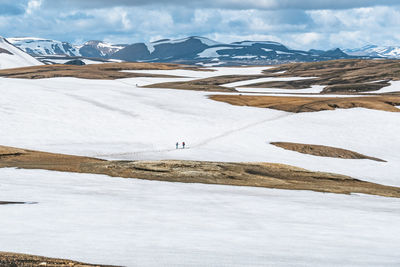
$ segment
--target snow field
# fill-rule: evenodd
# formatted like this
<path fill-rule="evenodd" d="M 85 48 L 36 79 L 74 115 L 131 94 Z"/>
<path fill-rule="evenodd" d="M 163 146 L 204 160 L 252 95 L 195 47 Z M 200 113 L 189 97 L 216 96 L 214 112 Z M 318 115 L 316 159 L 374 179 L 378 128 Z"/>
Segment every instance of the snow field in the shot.
<path fill-rule="evenodd" d="M 115 178 L 100 175 L 54 172 L 40 170 L 0 169 L 0 189 L 2 201 L 31 201 L 39 203 L 28 205 L 0 205 L 0 250 L 72 259 L 87 262 L 131 266 L 367 266 L 373 265 L 396 266 L 400 264 L 399 199 L 360 195 L 339 195 L 302 191 L 196 184 L 187 184 Z M 283 163 L 317 171 L 326 171 L 345 174 L 367 181 L 400 186 L 400 146 L 396 135 L 400 131 L 399 114 L 358 108 L 354 109 L 294 114 L 275 110 L 234 106 L 208 99 L 209 92 L 142 88 L 140 86 L 169 81 L 185 81 L 213 76 L 235 74 L 258 74 L 266 67 L 256 68 L 215 68 L 216 72 L 199 72 L 179 70 L 146 72 L 184 76 L 188 78 L 136 78 L 107 81 L 62 78 L 27 80 L 0 78 L 0 138 L 3 145 L 60 153 L 100 157 L 108 159 L 176 159 L 245 162 L 257 161 Z M 389 161 L 385 163 L 366 160 L 350 160 L 318 157 L 285 150 L 268 144 L 274 141 L 282 141 L 334 146 L 351 150 Z M 174 149 L 177 141 L 185 141 L 189 149 Z"/>
<path fill-rule="evenodd" d="M 284 163 L 316 171 L 325 171 L 338 173 L 369 181 L 390 185 L 400 186 L 400 156 L 397 152 L 400 148 L 399 142 L 395 142 L 397 134 L 400 130 L 397 113 L 379 111 L 364 109 L 353 109 L 295 114 L 267 109 L 234 106 L 224 103 L 208 100 L 209 93 L 180 90 L 156 89 L 135 87 L 156 83 L 170 81 L 183 81 L 193 79 L 193 75 L 215 75 L 215 72 L 199 72 L 178 70 L 165 73 L 190 77 L 191 78 L 134 78 L 111 81 L 101 81 L 70 78 L 58 78 L 39 80 L 0 79 L 0 122 L 3 127 L 0 136 L 3 145 L 60 153 L 99 157 L 107 159 L 142 160 L 176 159 L 245 162 L 252 161 Z M 285 150 L 268 144 L 277 141 L 324 145 L 348 149 L 370 156 L 385 159 L 386 163 L 367 160 L 354 160 L 318 157 Z M 223 73 L 258 73 L 264 68 L 216 68 L 219 76 Z M 186 142 L 189 149 L 183 150 L 175 150 L 175 142 Z"/>
<path fill-rule="evenodd" d="M 86 262 L 130 266 L 307 266 L 369 266 L 373 265 L 398 266 L 400 261 L 399 199 L 359 195 L 345 195 L 325 194 L 313 192 L 212 185 L 171 183 L 130 179 L 111 178 L 99 175 L 54 172 L 39 170 L 0 169 L 2 198 L 11 201 L 37 201 L 38 204 L 0 206 L 2 220 L 0 220 L 0 249 L 4 250 L 73 259 Z"/>

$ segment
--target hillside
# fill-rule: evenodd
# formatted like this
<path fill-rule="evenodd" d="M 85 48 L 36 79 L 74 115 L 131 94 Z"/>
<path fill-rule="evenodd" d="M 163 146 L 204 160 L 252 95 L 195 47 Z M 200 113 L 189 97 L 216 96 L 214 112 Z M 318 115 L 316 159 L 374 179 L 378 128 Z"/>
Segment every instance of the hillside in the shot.
<path fill-rule="evenodd" d="M 48 39 L 39 38 L 33 37 L 18 37 L 16 38 L 7 38 L 7 40 L 15 46 L 19 48 L 29 54 L 34 56 L 47 55 L 60 55 L 77 56 L 81 56 L 77 48 L 69 43 Z"/>
<path fill-rule="evenodd" d="M 22 51 L 11 44 L 5 39 L 1 37 L 0 38 L 0 69 L 6 69 L 23 67 L 32 66 L 42 65 L 44 63 L 42 63 L 33 57 Z"/>

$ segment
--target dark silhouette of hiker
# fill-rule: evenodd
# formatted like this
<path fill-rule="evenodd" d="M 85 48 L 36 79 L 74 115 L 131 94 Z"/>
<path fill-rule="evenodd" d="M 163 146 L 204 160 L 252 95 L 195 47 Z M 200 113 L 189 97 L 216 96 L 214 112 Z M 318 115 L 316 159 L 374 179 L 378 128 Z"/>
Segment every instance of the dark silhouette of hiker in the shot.
<path fill-rule="evenodd" d="M 185 142 L 182 142 L 182 146 L 184 150 L 185 147 Z"/>
<path fill-rule="evenodd" d="M 176 149 L 180 148 L 179 147 L 179 143 L 177 142 L 176 142 Z"/>

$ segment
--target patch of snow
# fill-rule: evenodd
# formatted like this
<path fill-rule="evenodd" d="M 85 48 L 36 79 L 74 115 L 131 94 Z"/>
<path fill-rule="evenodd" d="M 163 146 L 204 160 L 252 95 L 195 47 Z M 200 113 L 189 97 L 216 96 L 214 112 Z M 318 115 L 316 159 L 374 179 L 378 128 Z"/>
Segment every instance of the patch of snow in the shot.
<path fill-rule="evenodd" d="M 153 42 L 151 43 L 155 46 L 162 44 L 173 44 L 185 42 L 191 39 L 195 39 L 199 40 L 204 44 L 208 46 L 219 45 L 220 43 L 209 39 L 204 37 L 189 37 L 185 38 L 173 40 L 170 40 L 170 39 Z"/>
<path fill-rule="evenodd" d="M 290 55 L 295 54 L 291 52 L 279 51 L 274 51 L 278 54 L 285 54 L 289 55 L 290 53 Z"/>
<path fill-rule="evenodd" d="M 151 43 L 147 43 L 145 44 L 150 54 L 152 54 L 155 50 L 155 44 Z"/>
<path fill-rule="evenodd" d="M 283 45 L 277 42 L 269 41 L 243 41 L 241 42 L 235 42 L 231 44 L 235 44 L 248 46 L 251 46 L 255 44 L 266 44 L 279 45 Z"/>
<path fill-rule="evenodd" d="M 220 45 L 221 43 L 215 41 L 207 38 L 201 37 L 194 37 L 199 40 L 204 44 L 208 46 Z"/>
<path fill-rule="evenodd" d="M 386 82 L 386 80 L 378 80 L 369 82 L 367 83 L 377 83 Z"/>
<path fill-rule="evenodd" d="M 111 44 L 106 42 L 100 42 L 99 44 L 98 42 L 98 47 L 110 49 L 117 50 L 123 49 L 124 47 L 125 46 L 120 46 Z"/>
<path fill-rule="evenodd" d="M 267 52 L 272 52 L 275 50 L 264 48 L 260 48 L 263 50 Z"/>
<path fill-rule="evenodd" d="M 250 59 L 257 58 L 257 56 L 253 55 L 245 55 L 241 56 L 234 56 L 231 58 L 238 59 Z"/>
<path fill-rule="evenodd" d="M 241 92 L 249 92 L 268 93 L 274 94 L 277 93 L 317 93 L 317 94 L 321 93 L 326 86 L 316 85 L 311 86 L 311 88 L 301 89 L 290 89 L 270 88 L 258 88 L 240 87 L 235 89 Z"/>
<path fill-rule="evenodd" d="M 97 64 L 104 64 L 109 62 L 107 62 L 101 61 L 88 59 L 84 59 L 82 60 L 86 65 Z"/>
<path fill-rule="evenodd" d="M 236 82 L 225 84 L 222 86 L 229 87 L 240 87 L 242 86 L 254 84 L 268 82 L 288 81 L 300 80 L 311 79 L 315 77 L 267 77 L 265 78 L 261 78 L 248 80 Z"/>
<path fill-rule="evenodd" d="M 222 56 L 221 55 L 217 53 L 217 51 L 227 49 L 237 49 L 239 48 L 225 47 L 211 47 L 213 48 L 208 48 L 203 51 L 197 55 L 199 56 L 197 57 L 203 58 L 218 57 Z"/>
<path fill-rule="evenodd" d="M 223 65 L 226 63 L 224 62 L 220 62 L 206 63 L 200 62 L 195 64 L 198 65 L 205 67 L 211 67 L 216 66 Z"/>
<path fill-rule="evenodd" d="M 118 59 L 108 59 L 108 61 L 118 63 L 124 62 L 124 60 Z"/>
<path fill-rule="evenodd" d="M 381 89 L 376 91 L 366 92 L 367 93 L 385 93 L 400 92 L 400 81 L 390 81 L 390 85 L 382 88 Z"/>

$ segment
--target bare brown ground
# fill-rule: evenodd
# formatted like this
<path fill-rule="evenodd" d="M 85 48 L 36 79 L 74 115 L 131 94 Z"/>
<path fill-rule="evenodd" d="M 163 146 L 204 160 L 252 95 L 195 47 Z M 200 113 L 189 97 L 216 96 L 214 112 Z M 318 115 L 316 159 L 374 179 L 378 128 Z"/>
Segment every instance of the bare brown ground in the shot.
<path fill-rule="evenodd" d="M 235 163 L 173 160 L 169 161 L 108 161 L 91 158 L 26 150 L 22 152 L 13 154 L 6 153 L 0 156 L 0 167 L 13 167 L 29 169 L 40 169 L 69 172 L 102 174 L 116 177 L 133 178 L 174 182 L 215 184 L 259 187 L 297 190 L 308 190 L 343 194 L 360 193 L 390 197 L 400 197 L 400 188 L 382 185 L 359 180 L 346 176 L 337 174 L 311 171 L 283 164 L 261 163 Z M 11 148 L 3 147 L 4 152 Z"/>
<path fill-rule="evenodd" d="M 120 72 L 123 70 L 164 70 L 183 69 L 198 70 L 199 68 L 191 66 L 165 63 L 107 63 L 103 64 L 93 64 L 81 66 L 69 65 L 60 65 L 62 64 L 52 65 L 34 66 L 30 67 L 11 69 L 0 70 L 0 76 L 11 78 L 36 79 L 60 77 L 72 77 L 90 79 L 99 79 L 110 80 L 123 78 L 142 77 L 176 77 L 176 76 L 136 73 Z M 202 69 L 203 72 L 206 69 Z"/>
<path fill-rule="evenodd" d="M 393 112 L 400 112 L 400 109 L 395 107 L 400 105 L 400 96 L 377 96 L 355 97 L 294 97 L 272 96 L 260 96 L 238 95 L 213 95 L 209 97 L 216 101 L 225 102 L 233 105 L 258 107 L 263 108 L 267 108 L 296 113 L 307 112 L 313 112 L 327 110 L 334 110 L 338 108 L 344 109 L 355 108 L 363 108 Z"/>
<path fill-rule="evenodd" d="M 328 86 L 323 91 L 323 93 L 359 93 L 378 90 L 389 85 L 389 80 L 400 80 L 400 60 L 368 60 L 352 59 L 350 60 L 339 60 L 318 62 L 285 64 L 273 69 L 268 69 L 264 71 L 265 75 L 276 77 L 317 77 L 312 79 L 292 81 L 270 82 L 252 84 L 251 87 L 260 88 L 273 88 L 296 89 L 301 89 L 308 88 L 313 85 L 324 85 Z M 284 71 L 286 73 L 276 73 Z"/>
<path fill-rule="evenodd" d="M 12 53 L 5 49 L 1 48 L 0 49 L 0 54 L 3 53 L 11 55 L 14 55 Z"/>
<path fill-rule="evenodd" d="M 4 201 L 0 201 L 0 205 L 5 205 L 20 204 L 25 204 L 25 202 L 16 202 Z"/>
<path fill-rule="evenodd" d="M 333 147 L 320 145 L 304 144 L 299 143 L 281 142 L 271 142 L 271 144 L 285 149 L 294 151 L 306 154 L 324 157 L 330 157 L 346 159 L 367 159 L 382 162 L 387 162 L 381 159 L 368 156 L 352 151 L 344 149 Z"/>
<path fill-rule="evenodd" d="M 284 64 L 272 69 L 266 69 L 262 75 L 231 75 L 214 77 L 184 82 L 161 83 L 146 86 L 150 88 L 162 88 L 186 90 L 214 91 L 225 92 L 235 92 L 235 89 L 221 86 L 228 83 L 265 77 L 316 77 L 311 79 L 288 81 L 257 83 L 250 87 L 269 88 L 300 89 L 308 88 L 314 85 L 324 85 L 326 86 L 322 93 L 349 94 L 355 94 L 378 90 L 389 85 L 391 80 L 400 80 L 400 60 L 367 60 L 353 59 L 351 60 L 340 60 L 306 63 L 300 63 Z M 91 79 L 113 79 L 137 77 L 173 77 L 175 76 L 131 73 L 119 72 L 122 70 L 170 70 L 175 69 L 208 70 L 200 67 L 166 63 L 108 63 L 106 64 L 97 64 L 81 66 L 67 65 L 54 65 L 38 66 L 15 69 L 0 70 L 0 77 L 35 79 L 58 77 L 73 77 Z M 284 71 L 286 73 L 277 73 Z"/>
<path fill-rule="evenodd" d="M 23 254 L 16 253 L 0 252 L 0 266 L 9 267 L 35 267 L 39 266 L 56 267 L 95 267 L 93 266 L 102 267 L 112 267 L 107 265 L 100 265 L 88 264 L 69 260 L 52 258 Z"/>
<path fill-rule="evenodd" d="M 186 90 L 207 91 L 230 92 L 237 92 L 237 89 L 221 86 L 221 85 L 235 82 L 248 80 L 266 77 L 265 75 L 241 75 L 237 76 L 231 75 L 224 76 L 220 76 L 207 78 L 184 82 L 171 82 L 152 84 L 144 87 L 151 88 L 162 88 L 175 89 Z"/>
<path fill-rule="evenodd" d="M 314 85 L 326 85 L 322 93 L 354 94 L 379 90 L 384 87 L 390 85 L 389 80 L 400 80 L 400 61 L 396 60 L 364 60 L 354 59 L 352 60 L 339 60 L 308 63 L 295 63 L 282 65 L 272 69 L 266 69 L 262 75 L 221 76 L 184 82 L 160 83 L 146 86 L 152 88 L 164 88 L 207 91 L 223 91 L 228 92 L 237 90 L 232 88 L 222 87 L 223 84 L 266 77 L 316 77 L 311 79 L 287 81 L 275 81 L 251 84 L 251 87 L 258 88 L 272 88 L 295 89 L 301 89 L 308 88 Z M 286 73 L 277 73 L 284 71 Z"/>

